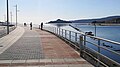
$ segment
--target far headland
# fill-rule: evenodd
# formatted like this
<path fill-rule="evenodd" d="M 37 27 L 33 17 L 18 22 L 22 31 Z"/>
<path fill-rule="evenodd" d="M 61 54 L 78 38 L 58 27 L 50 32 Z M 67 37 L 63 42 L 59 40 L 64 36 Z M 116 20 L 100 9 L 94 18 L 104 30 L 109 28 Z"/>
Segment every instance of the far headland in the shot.
<path fill-rule="evenodd" d="M 110 16 L 101 18 L 91 19 L 85 19 L 75 20 L 69 21 L 58 19 L 55 21 L 51 21 L 47 23 L 87 23 L 92 24 L 96 23 L 98 25 L 113 25 L 113 24 L 117 25 L 115 24 L 119 25 L 120 23 L 120 16 Z"/>

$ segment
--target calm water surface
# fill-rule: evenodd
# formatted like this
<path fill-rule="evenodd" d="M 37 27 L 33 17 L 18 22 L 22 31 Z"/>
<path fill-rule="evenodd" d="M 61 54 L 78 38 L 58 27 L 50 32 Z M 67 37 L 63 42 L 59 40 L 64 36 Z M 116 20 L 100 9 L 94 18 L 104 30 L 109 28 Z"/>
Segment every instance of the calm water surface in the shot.
<path fill-rule="evenodd" d="M 96 35 L 99 37 L 105 38 L 108 39 L 115 41 L 120 42 L 120 26 L 96 26 L 96 31 L 97 31 Z M 94 34 L 95 30 L 95 26 L 85 25 L 74 25 L 83 31 L 85 32 L 92 31 Z"/>
<path fill-rule="evenodd" d="M 120 42 L 120 26 L 96 26 L 96 36 L 107 39 L 118 42 Z M 95 33 L 95 26 L 87 25 L 73 25 L 78 28 L 84 32 L 89 32 L 89 31 L 93 32 L 94 35 Z M 101 48 L 101 53 L 111 58 L 112 59 L 113 59 L 118 62 L 120 63 L 120 56 L 112 54 L 109 52 L 105 50 L 102 50 Z M 120 50 L 120 45 L 110 44 L 112 43 L 107 43 L 103 42 L 107 45 L 111 46 L 113 47 L 108 49 L 116 50 Z M 97 49 L 96 50 L 97 47 L 90 45 L 87 46 L 94 48 L 96 51 Z M 119 51 L 119 53 L 120 53 L 120 52 Z"/>

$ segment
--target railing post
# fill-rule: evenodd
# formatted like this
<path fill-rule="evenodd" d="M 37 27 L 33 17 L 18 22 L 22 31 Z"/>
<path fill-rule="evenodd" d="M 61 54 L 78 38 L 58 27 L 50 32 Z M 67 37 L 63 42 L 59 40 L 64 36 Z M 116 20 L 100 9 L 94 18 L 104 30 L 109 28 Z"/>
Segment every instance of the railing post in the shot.
<path fill-rule="evenodd" d="M 63 36 L 63 28 L 62 30 L 62 38 Z"/>
<path fill-rule="evenodd" d="M 69 31 L 69 39 L 71 42 L 71 31 Z"/>
<path fill-rule="evenodd" d="M 53 32 L 52 27 L 51 28 L 50 26 L 49 31 Z"/>
<path fill-rule="evenodd" d="M 53 28 L 54 30 L 54 35 L 55 33 L 55 27 Z"/>
<path fill-rule="evenodd" d="M 53 27 L 53 33 L 55 33 L 55 27 Z"/>
<path fill-rule="evenodd" d="M 58 34 L 58 27 L 57 29 L 57 36 Z"/>
<path fill-rule="evenodd" d="M 75 42 L 77 42 L 77 33 L 75 33 Z"/>
<path fill-rule="evenodd" d="M 60 27 L 59 29 L 59 37 L 60 35 Z"/>
<path fill-rule="evenodd" d="M 53 27 L 53 33 L 55 33 L 55 27 Z"/>
<path fill-rule="evenodd" d="M 53 26 L 52 29 L 53 29 L 53 33 L 54 33 L 54 29 L 55 30 Z"/>
<path fill-rule="evenodd" d="M 84 51 L 86 48 L 86 35 L 84 35 Z"/>
<path fill-rule="evenodd" d="M 98 53 L 100 53 L 100 39 L 98 39 Z M 97 65 L 97 67 L 100 67 L 100 62 L 98 60 Z M 100 56 L 98 55 L 97 54 L 97 59 L 100 60 Z"/>
<path fill-rule="evenodd" d="M 82 57 L 84 57 L 84 53 L 86 49 L 86 35 L 83 35 L 83 41 L 82 50 L 83 54 L 82 52 Z"/>
<path fill-rule="evenodd" d="M 67 38 L 66 32 L 67 33 L 65 29 L 65 38 Z"/>
<path fill-rule="evenodd" d="M 57 33 L 56 28 L 55 26 L 55 35 Z"/>
<path fill-rule="evenodd" d="M 83 57 L 83 48 L 84 50 L 83 45 L 83 35 L 81 35 L 80 38 L 80 46 L 79 44 L 80 50 L 80 56 Z"/>

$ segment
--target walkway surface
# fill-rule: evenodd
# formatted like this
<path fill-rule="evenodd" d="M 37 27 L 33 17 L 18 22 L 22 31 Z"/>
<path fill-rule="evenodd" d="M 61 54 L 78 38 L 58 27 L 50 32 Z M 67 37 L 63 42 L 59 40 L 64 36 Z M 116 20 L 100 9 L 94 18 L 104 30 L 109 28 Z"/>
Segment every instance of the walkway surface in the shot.
<path fill-rule="evenodd" d="M 18 27 L 8 35 L 4 36 L 5 37 L 0 38 L 0 67 L 94 67 L 86 61 L 84 59 L 80 58 L 79 53 L 78 53 L 66 43 L 54 35 L 45 31 L 41 31 L 40 29 L 35 29 L 31 30 L 30 31 L 28 27 Z"/>

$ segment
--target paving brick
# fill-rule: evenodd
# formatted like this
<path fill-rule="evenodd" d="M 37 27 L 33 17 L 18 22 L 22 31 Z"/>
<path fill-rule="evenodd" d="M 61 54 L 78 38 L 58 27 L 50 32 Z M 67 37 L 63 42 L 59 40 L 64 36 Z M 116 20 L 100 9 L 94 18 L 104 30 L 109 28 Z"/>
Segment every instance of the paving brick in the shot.
<path fill-rule="evenodd" d="M 3 63 L 12 63 L 12 60 L 0 60 L 0 64 Z"/>
<path fill-rule="evenodd" d="M 46 66 L 42 66 L 45 67 L 55 67 L 52 65 L 44 65 Z M 41 66 L 40 65 L 40 67 L 41 67 Z"/>
<path fill-rule="evenodd" d="M 69 66 L 64 64 L 62 65 L 54 65 L 54 67 L 69 67 Z"/>
<path fill-rule="evenodd" d="M 50 59 L 40 59 L 40 62 L 48 63 L 52 63 L 52 60 Z"/>
<path fill-rule="evenodd" d="M 75 62 L 77 61 L 73 58 L 65 58 L 65 60 L 64 58 L 65 62 Z"/>
<path fill-rule="evenodd" d="M 27 67 L 40 67 L 38 66 L 24 66 Z"/>
<path fill-rule="evenodd" d="M 64 59 L 52 59 L 53 63 L 55 63 L 59 62 L 64 63 L 65 62 Z"/>
<path fill-rule="evenodd" d="M 25 60 L 13 60 L 12 64 L 13 63 L 25 63 L 27 61 Z"/>
<path fill-rule="evenodd" d="M 33 62 L 39 63 L 39 59 L 34 59 L 32 60 L 27 60 L 26 63 L 35 63 Z"/>
<path fill-rule="evenodd" d="M 46 66 L 38 66 L 41 67 L 48 67 Z"/>
<path fill-rule="evenodd" d="M 25 66 L 8 66 L 11 67 L 27 67 Z"/>

